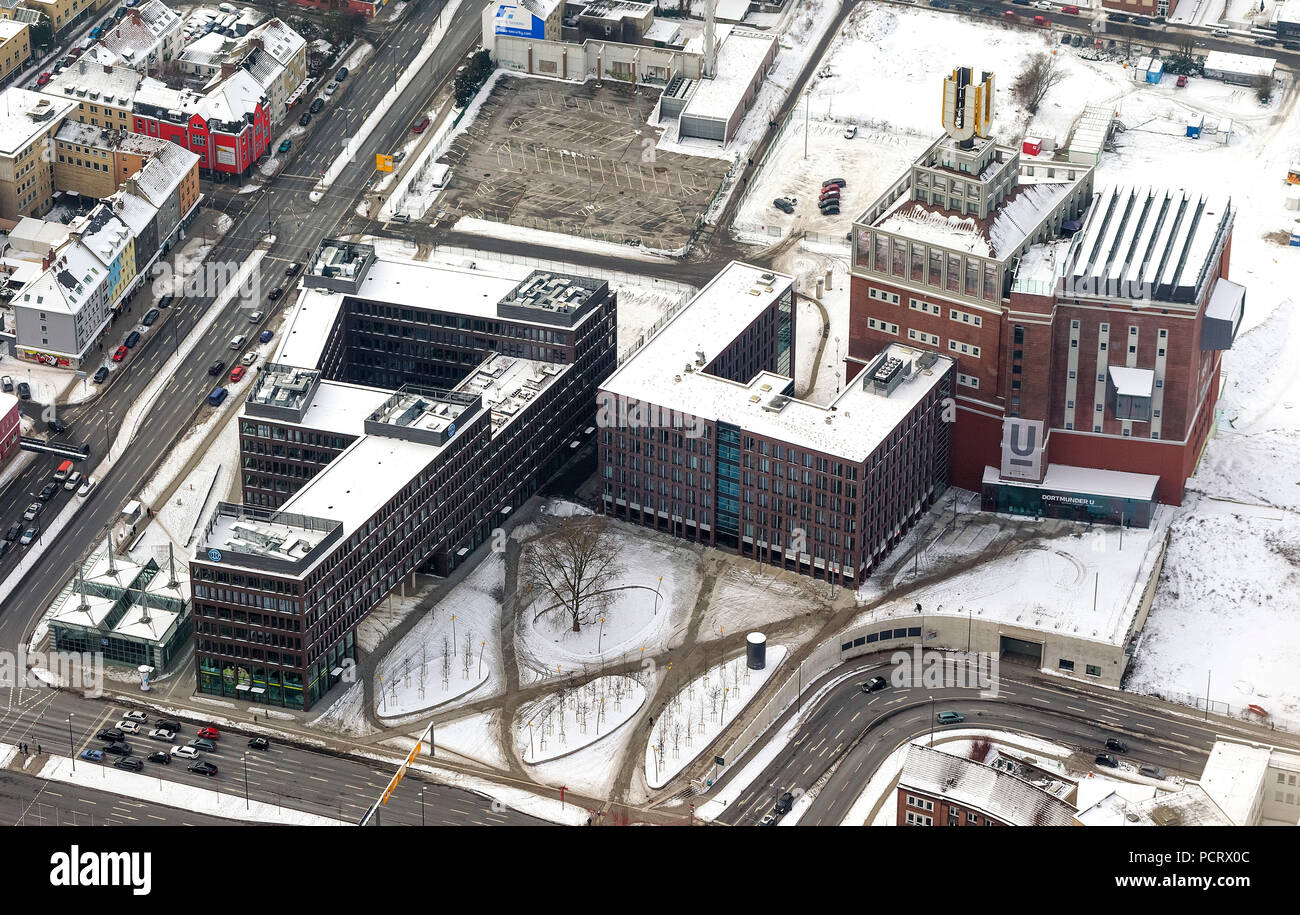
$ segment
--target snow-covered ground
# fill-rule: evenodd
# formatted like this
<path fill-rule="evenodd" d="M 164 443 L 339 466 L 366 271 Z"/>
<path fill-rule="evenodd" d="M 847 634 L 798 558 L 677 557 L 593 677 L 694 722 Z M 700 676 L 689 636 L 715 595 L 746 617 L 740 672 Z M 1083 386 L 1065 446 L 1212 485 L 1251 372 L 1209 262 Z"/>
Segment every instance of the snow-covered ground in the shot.
<path fill-rule="evenodd" d="M 746 706 L 780 666 L 787 653 L 785 646 L 768 644 L 766 651 L 766 666 L 760 671 L 749 670 L 744 653 L 727 661 L 720 667 L 715 665 L 674 693 L 656 718 L 653 730 L 645 747 L 645 779 L 650 788 L 660 788 L 689 765 Z"/>
<path fill-rule="evenodd" d="M 619 675 L 596 678 L 574 689 L 566 690 L 540 698 L 521 709 L 517 729 L 519 752 L 524 761 L 531 764 L 553 760 L 582 749 L 612 734 L 633 717 L 645 702 L 646 690 L 638 680 L 632 677 Z"/>

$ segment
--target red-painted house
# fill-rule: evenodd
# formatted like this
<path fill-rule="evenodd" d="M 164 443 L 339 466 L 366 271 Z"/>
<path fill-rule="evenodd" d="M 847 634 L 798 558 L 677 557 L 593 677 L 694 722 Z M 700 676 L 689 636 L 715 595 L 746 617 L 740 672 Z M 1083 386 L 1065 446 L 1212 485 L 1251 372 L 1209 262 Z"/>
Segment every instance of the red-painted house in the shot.
<path fill-rule="evenodd" d="M 271 139 L 270 103 L 261 85 L 244 69 L 238 67 L 207 93 L 172 89 L 155 79 L 145 78 L 137 92 L 133 109 L 132 132 L 175 142 L 200 156 L 199 168 L 211 172 L 238 175 L 247 173 L 266 151 Z"/>

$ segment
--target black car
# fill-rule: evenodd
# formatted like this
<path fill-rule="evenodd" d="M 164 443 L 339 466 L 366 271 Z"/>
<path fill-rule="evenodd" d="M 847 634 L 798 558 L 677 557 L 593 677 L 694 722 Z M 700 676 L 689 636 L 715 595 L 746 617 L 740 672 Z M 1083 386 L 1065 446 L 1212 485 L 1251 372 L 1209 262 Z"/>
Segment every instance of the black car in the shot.
<path fill-rule="evenodd" d="M 114 763 L 114 767 L 121 769 L 136 772 L 143 770 L 143 762 L 137 758 L 125 757 Z"/>
<path fill-rule="evenodd" d="M 157 304 L 159 308 L 166 308 L 170 306 L 174 300 L 174 296 L 169 294 L 159 299 Z"/>
<path fill-rule="evenodd" d="M 841 190 L 845 188 L 847 184 L 846 179 L 841 177 L 824 180 L 822 184 L 823 189 L 833 186 L 840 188 Z"/>
<path fill-rule="evenodd" d="M 125 338 L 124 345 L 128 348 L 132 348 L 139 342 L 141 334 L 137 331 L 133 331 Z"/>
<path fill-rule="evenodd" d="M 38 498 L 43 502 L 47 502 L 51 500 L 57 492 L 59 488 L 59 483 L 49 483 L 40 491 Z"/>
<path fill-rule="evenodd" d="M 1282 46 L 1285 50 L 1292 51 L 1300 51 L 1300 42 L 1294 41 L 1283 41 Z"/>
<path fill-rule="evenodd" d="M 1150 25 L 1151 21 L 1149 18 L 1141 16 L 1133 16 L 1130 21 L 1136 25 Z"/>
<path fill-rule="evenodd" d="M 208 375 L 214 377 L 220 374 L 223 370 L 225 366 L 225 361 L 217 360 L 208 367 Z"/>
<path fill-rule="evenodd" d="M 122 742 L 111 742 L 102 747 L 103 752 L 123 756 L 130 756 L 132 753 L 132 748 L 128 743 Z"/>
<path fill-rule="evenodd" d="M 314 99 L 309 108 L 309 112 L 313 114 L 317 113 L 324 108 L 324 103 L 323 99 L 319 98 Z"/>
<path fill-rule="evenodd" d="M 832 216 L 840 214 L 840 209 L 837 203 L 831 205 L 820 207 L 822 216 Z"/>
<path fill-rule="evenodd" d="M 298 121 L 299 125 L 304 127 L 308 126 L 311 120 L 312 116 L 310 112 L 304 112 L 300 117 Z"/>
<path fill-rule="evenodd" d="M 876 676 L 870 680 L 860 684 L 860 687 L 864 693 L 868 693 L 878 691 L 884 689 L 888 686 L 888 682 L 884 677 Z"/>
<path fill-rule="evenodd" d="M 341 67 L 336 73 L 335 77 L 336 81 L 341 82 L 347 78 L 349 71 L 347 67 Z"/>
<path fill-rule="evenodd" d="M 775 812 L 781 814 L 787 813 L 792 809 L 794 798 L 792 792 L 785 792 L 779 797 L 774 806 Z"/>
<path fill-rule="evenodd" d="M 1259 46 L 1271 47 L 1277 45 L 1277 39 L 1271 38 L 1259 38 L 1255 40 L 1255 44 Z"/>
<path fill-rule="evenodd" d="M 62 434 L 67 431 L 68 426 L 61 419 L 55 418 L 47 421 L 47 427 L 48 431 L 54 434 Z"/>
<path fill-rule="evenodd" d="M 115 728 L 102 730 L 97 734 L 97 739 L 105 740 L 111 742 L 119 742 L 124 740 L 124 736 L 123 732 Z"/>
<path fill-rule="evenodd" d="M 99 384 L 103 383 L 109 376 L 109 370 L 107 366 L 102 366 L 93 374 L 93 379 L 94 383 Z"/>
<path fill-rule="evenodd" d="M 276 286 L 268 295 L 268 301 L 275 302 L 283 295 L 283 286 Z"/>
<path fill-rule="evenodd" d="M 0 540 L 0 558 L 2 558 L 8 553 L 11 548 L 11 543 L 7 541 Z"/>
<path fill-rule="evenodd" d="M 1156 766 L 1150 765 L 1141 765 L 1138 771 L 1143 776 L 1158 780 L 1164 780 L 1166 777 L 1165 771 Z"/>
<path fill-rule="evenodd" d="M 180 723 L 173 720 L 164 720 L 160 719 L 155 722 L 157 728 L 168 730 L 178 734 L 181 730 L 181 726 Z"/>
<path fill-rule="evenodd" d="M 188 767 L 188 771 L 207 776 L 215 776 L 218 770 L 216 765 L 206 761 L 198 761 Z"/>
<path fill-rule="evenodd" d="M 1113 755 L 1101 753 L 1096 755 L 1095 760 L 1097 764 L 1113 768 L 1118 768 L 1119 764 L 1116 758 Z"/>
<path fill-rule="evenodd" d="M 1105 743 L 1106 749 L 1120 753 L 1127 753 L 1129 748 L 1125 742 L 1117 738 L 1112 737 L 1107 739 Z"/>
<path fill-rule="evenodd" d="M 778 209 L 788 214 L 793 213 L 794 209 L 789 202 L 781 198 L 779 198 L 773 201 L 773 205 Z"/>
<path fill-rule="evenodd" d="M 161 315 L 159 309 L 155 308 L 149 310 L 144 316 L 141 323 L 146 327 L 151 327 Z"/>
<path fill-rule="evenodd" d="M 3 539 L 7 542 L 11 542 L 17 540 L 22 533 L 23 527 L 21 524 L 13 524 L 6 532 Z"/>
<path fill-rule="evenodd" d="M 155 763 L 166 765 L 170 765 L 171 757 L 168 752 L 159 750 L 152 753 L 147 757 L 148 761 Z"/>
<path fill-rule="evenodd" d="M 19 397 L 23 400 L 30 400 L 31 398 L 30 387 L 28 383 L 24 382 L 20 382 L 17 386 Z"/>
<path fill-rule="evenodd" d="M 1107 17 L 1109 21 L 1117 23 L 1127 23 L 1130 19 L 1129 15 L 1117 13 L 1109 13 Z"/>
<path fill-rule="evenodd" d="M 269 750 L 269 741 L 263 737 L 254 737 L 249 739 L 248 744 L 249 748 L 260 750 Z"/>
<path fill-rule="evenodd" d="M 286 267 L 284 271 L 285 276 L 292 277 L 297 275 L 301 269 L 301 264 L 298 262 L 293 262 Z"/>

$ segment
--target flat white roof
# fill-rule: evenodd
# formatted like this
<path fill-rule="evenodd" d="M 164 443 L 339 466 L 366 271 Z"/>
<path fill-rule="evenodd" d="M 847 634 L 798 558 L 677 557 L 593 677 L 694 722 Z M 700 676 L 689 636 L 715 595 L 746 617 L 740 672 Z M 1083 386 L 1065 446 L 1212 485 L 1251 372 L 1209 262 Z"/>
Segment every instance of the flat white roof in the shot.
<path fill-rule="evenodd" d="M 1036 488 L 1048 491 L 1071 492 L 1140 500 L 1152 500 L 1159 476 L 1054 464 L 1050 464 L 1041 484 L 1028 481 L 1001 481 L 998 468 L 986 466 L 983 477 L 983 483 L 1007 482 L 1017 486 Z"/>
<path fill-rule="evenodd" d="M 887 397 L 865 390 L 861 375 L 829 404 L 821 405 L 790 397 L 779 410 L 770 409 L 773 399 L 789 386 L 790 378 L 766 371 L 741 384 L 706 372 L 694 365 L 697 351 L 704 351 L 706 364 L 770 305 L 794 289 L 792 277 L 733 261 L 626 363 L 601 386 L 603 390 L 632 402 L 644 402 L 691 417 L 731 423 L 753 433 L 809 447 L 854 461 L 864 460 L 938 381 L 953 360 L 940 355 L 932 369 L 916 369 Z M 913 363 L 924 351 L 896 344 L 888 348 L 891 356 Z"/>
<path fill-rule="evenodd" d="M 0 92 L 0 155 L 12 156 L 20 152 L 37 136 L 62 120 L 76 105 L 75 101 L 55 97 L 14 86 Z"/>
<path fill-rule="evenodd" d="M 1150 369 L 1136 368 L 1114 365 L 1109 365 L 1108 371 L 1118 394 L 1125 396 L 1151 397 L 1154 385 L 1154 372 Z"/>
<path fill-rule="evenodd" d="M 323 380 L 319 383 L 311 402 L 305 410 L 300 425 L 314 429 L 358 436 L 364 434 L 364 420 L 384 403 L 393 392 L 386 390 L 339 382 Z"/>
<path fill-rule="evenodd" d="M 1252 813 L 1263 789 L 1272 748 L 1219 740 L 1213 746 L 1200 780 L 1201 786 L 1236 826 L 1252 825 Z"/>
<path fill-rule="evenodd" d="M 744 97 L 763 66 L 767 55 L 777 40 L 776 36 L 733 28 L 720 42 L 716 63 L 716 77 L 698 80 L 694 93 L 682 111 L 682 116 L 689 116 L 727 120 L 742 105 Z"/>
<path fill-rule="evenodd" d="M 1252 55 L 1236 54 L 1219 51 L 1210 51 L 1205 60 L 1203 68 L 1207 71 L 1218 71 L 1246 75 L 1265 75 L 1273 73 L 1277 62 L 1275 58 Z"/>

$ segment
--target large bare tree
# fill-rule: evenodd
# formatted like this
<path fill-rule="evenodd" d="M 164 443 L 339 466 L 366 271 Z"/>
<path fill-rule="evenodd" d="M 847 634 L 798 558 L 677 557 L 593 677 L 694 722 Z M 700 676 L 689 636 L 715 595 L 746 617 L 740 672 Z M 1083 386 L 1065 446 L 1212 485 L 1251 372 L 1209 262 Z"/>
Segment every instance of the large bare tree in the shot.
<path fill-rule="evenodd" d="M 1065 74 L 1057 65 L 1057 57 L 1049 51 L 1040 51 L 1032 56 L 1012 87 L 1013 95 L 1030 114 L 1035 114 L 1050 89 L 1062 80 Z"/>
<path fill-rule="evenodd" d="M 602 519 L 592 516 L 575 516 L 559 520 L 552 529 L 530 543 L 521 559 L 519 574 L 521 585 L 533 591 L 540 606 L 534 616 L 534 620 L 551 613 L 564 614 L 574 632 L 580 632 L 582 625 L 593 623 L 609 606 L 616 592 L 645 586 L 617 584 L 625 570 L 618 556 L 619 544 L 609 533 Z"/>

